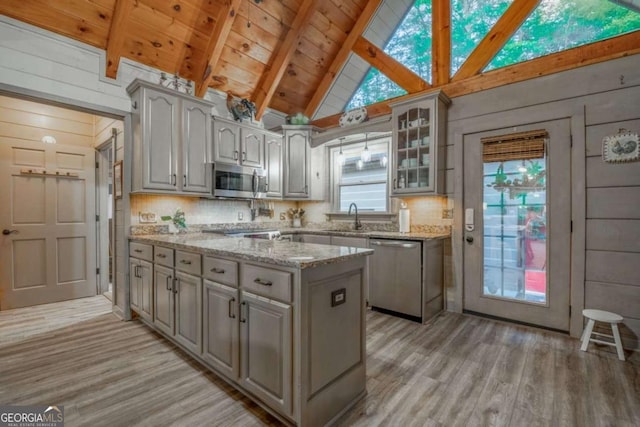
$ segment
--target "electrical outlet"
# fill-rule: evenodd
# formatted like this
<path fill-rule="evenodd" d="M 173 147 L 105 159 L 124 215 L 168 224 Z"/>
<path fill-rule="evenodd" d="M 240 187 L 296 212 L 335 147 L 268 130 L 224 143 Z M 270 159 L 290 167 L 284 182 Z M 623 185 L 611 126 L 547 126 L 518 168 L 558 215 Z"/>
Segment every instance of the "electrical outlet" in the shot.
<path fill-rule="evenodd" d="M 282 221 L 286 220 L 286 216 L 285 212 L 281 212 L 280 215 L 280 217 L 279 217 L 281 221 Z"/>
<path fill-rule="evenodd" d="M 157 221 L 157 217 L 156 213 L 150 212 L 139 212 L 139 223 L 143 224 L 146 223 L 156 223 Z"/>
<path fill-rule="evenodd" d="M 239 211 L 238 210 L 238 214 L 237 217 L 239 221 L 242 221 L 243 219 L 243 212 Z"/>

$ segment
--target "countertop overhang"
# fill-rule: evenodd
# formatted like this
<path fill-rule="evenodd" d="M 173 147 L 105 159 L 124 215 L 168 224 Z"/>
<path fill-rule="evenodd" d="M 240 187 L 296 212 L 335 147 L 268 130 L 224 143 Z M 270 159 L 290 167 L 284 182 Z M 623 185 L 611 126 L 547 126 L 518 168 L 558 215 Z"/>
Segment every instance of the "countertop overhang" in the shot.
<path fill-rule="evenodd" d="M 194 233 L 179 235 L 142 235 L 130 236 L 128 240 L 142 243 L 155 244 L 176 249 L 197 252 L 206 255 L 231 257 L 249 261 L 253 261 L 301 269 L 317 267 L 322 265 L 342 262 L 352 258 L 367 256 L 374 253 L 372 249 L 293 242 L 235 237 L 216 236 L 209 234 Z"/>

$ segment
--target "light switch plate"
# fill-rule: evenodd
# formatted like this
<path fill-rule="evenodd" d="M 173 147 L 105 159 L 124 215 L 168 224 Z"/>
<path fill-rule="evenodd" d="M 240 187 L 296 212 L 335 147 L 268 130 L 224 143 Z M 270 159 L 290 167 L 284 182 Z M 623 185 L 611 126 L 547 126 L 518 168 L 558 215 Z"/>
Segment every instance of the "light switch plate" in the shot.
<path fill-rule="evenodd" d="M 156 223 L 157 221 L 157 214 L 153 212 L 139 212 L 139 221 L 141 224 Z"/>

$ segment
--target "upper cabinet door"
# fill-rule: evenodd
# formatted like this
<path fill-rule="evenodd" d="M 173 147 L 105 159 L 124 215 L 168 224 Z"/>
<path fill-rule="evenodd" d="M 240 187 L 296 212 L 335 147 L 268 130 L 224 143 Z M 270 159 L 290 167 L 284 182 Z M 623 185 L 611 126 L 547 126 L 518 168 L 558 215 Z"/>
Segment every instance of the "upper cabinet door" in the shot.
<path fill-rule="evenodd" d="M 309 147 L 308 141 L 309 133 L 306 131 L 291 130 L 293 131 L 285 131 L 285 165 L 286 169 L 285 190 L 285 197 L 302 198 L 309 198 L 309 175 L 308 171 Z"/>
<path fill-rule="evenodd" d="M 148 189 L 171 190 L 177 190 L 178 180 L 178 163 L 177 159 L 179 134 L 178 129 L 180 118 L 177 113 L 178 99 L 174 96 L 169 95 L 145 87 L 143 98 L 143 147 L 144 152 L 143 157 L 144 165 L 143 186 Z"/>
<path fill-rule="evenodd" d="M 213 124 L 214 138 L 213 144 L 214 158 L 214 163 L 217 162 L 229 164 L 238 164 L 240 157 L 240 129 L 238 125 L 218 120 L 214 120 Z"/>
<path fill-rule="evenodd" d="M 210 108 L 204 105 L 188 100 L 183 100 L 182 105 L 182 127 L 183 131 L 182 148 L 182 189 L 183 191 L 207 194 L 211 194 L 211 165 L 209 165 L 211 141 Z"/>
<path fill-rule="evenodd" d="M 267 173 L 267 197 L 280 198 L 282 197 L 282 167 L 283 145 L 282 137 L 274 135 L 267 135 L 265 139 L 265 161 Z"/>
<path fill-rule="evenodd" d="M 241 161 L 242 165 L 262 168 L 265 166 L 264 157 L 264 134 L 258 130 L 246 128 L 241 128 Z"/>

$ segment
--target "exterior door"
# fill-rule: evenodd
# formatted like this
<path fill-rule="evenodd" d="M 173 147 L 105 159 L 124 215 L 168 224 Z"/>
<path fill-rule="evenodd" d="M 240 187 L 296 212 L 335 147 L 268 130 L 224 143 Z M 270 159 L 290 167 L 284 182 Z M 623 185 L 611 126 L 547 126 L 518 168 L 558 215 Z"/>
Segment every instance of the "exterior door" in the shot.
<path fill-rule="evenodd" d="M 464 222 L 465 232 L 464 255 L 464 306 L 465 310 L 564 331 L 569 330 L 571 206 L 570 120 L 563 119 L 518 127 L 465 135 L 464 140 Z M 500 162 L 483 162 L 481 138 L 527 131 L 545 129 L 549 136 L 545 143 L 544 157 L 525 160 L 516 159 Z"/>
<path fill-rule="evenodd" d="M 0 145 L 0 228 L 5 230 L 0 236 L 0 310 L 11 309 L 96 295 L 95 216 L 95 157 L 93 148 L 20 141 L 11 141 Z"/>

